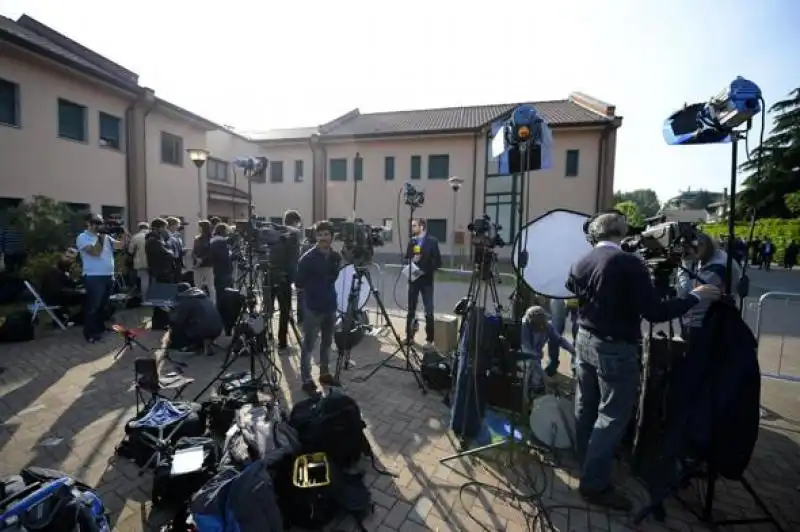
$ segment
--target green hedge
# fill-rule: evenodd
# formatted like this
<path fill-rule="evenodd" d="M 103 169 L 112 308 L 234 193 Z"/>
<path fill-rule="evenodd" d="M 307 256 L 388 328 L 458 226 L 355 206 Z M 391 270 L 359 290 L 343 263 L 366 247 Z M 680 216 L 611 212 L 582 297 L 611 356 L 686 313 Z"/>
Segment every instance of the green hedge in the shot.
<path fill-rule="evenodd" d="M 791 240 L 800 241 L 800 219 L 782 219 L 770 218 L 766 219 L 756 220 L 754 237 L 762 239 L 769 236 L 775 245 L 775 254 L 774 261 L 780 263 L 783 259 L 784 250 Z M 728 233 L 727 222 L 703 225 L 703 231 L 716 238 L 725 238 Z M 735 229 L 736 236 L 748 240 L 750 228 L 749 223 L 736 223 Z"/>

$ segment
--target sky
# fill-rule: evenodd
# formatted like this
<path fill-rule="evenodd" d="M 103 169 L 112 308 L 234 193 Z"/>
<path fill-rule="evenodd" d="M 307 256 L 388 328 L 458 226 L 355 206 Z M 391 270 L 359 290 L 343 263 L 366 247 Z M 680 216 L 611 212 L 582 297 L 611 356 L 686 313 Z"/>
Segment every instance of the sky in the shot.
<path fill-rule="evenodd" d="M 615 105 L 624 122 L 618 134 L 615 189 L 653 188 L 663 201 L 688 188 L 722 191 L 730 176 L 730 146 L 666 147 L 661 132 L 664 119 L 686 102 L 706 101 L 740 74 L 760 85 L 768 106 L 800 84 L 800 0 L 602 0 L 504 1 L 406 0 L 399 2 L 367 0 L 307 1 L 205 0 L 116 0 L 0 0 L 0 14 L 15 19 L 24 12 L 140 75 L 140 83 L 154 89 L 159 96 L 214 121 L 244 130 L 315 126 L 357 107 L 364 112 L 561 99 L 576 90 Z M 760 123 L 757 119 L 749 146 L 756 145 Z"/>

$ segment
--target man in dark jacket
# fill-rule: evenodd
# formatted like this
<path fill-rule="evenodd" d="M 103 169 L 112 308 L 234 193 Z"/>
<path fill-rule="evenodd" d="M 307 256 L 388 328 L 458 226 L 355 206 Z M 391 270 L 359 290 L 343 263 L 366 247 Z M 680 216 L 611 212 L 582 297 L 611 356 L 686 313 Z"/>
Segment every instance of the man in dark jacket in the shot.
<path fill-rule="evenodd" d="M 429 349 L 433 347 L 434 333 L 434 272 L 441 267 L 442 261 L 437 239 L 427 234 L 427 225 L 425 220 L 419 219 L 412 222 L 412 231 L 414 235 L 408 245 L 405 256 L 406 261 L 411 259 L 414 265 L 421 273 L 417 278 L 412 280 L 409 287 L 408 304 L 409 304 L 406 329 L 408 342 L 412 342 L 414 334 L 413 330 L 418 302 L 421 295 L 426 322 L 425 326 L 426 342 L 425 348 Z"/>
<path fill-rule="evenodd" d="M 179 283 L 178 288 L 178 293 L 169 317 L 171 329 L 170 344 L 171 348 L 180 348 L 197 351 L 204 350 L 207 355 L 213 354 L 212 341 L 221 335 L 223 328 L 222 320 L 215 305 L 204 291 L 198 288 L 191 287 L 188 283 Z"/>
<path fill-rule="evenodd" d="M 305 309 L 302 327 L 303 331 L 300 366 L 300 370 L 303 390 L 310 395 L 318 391 L 311 374 L 311 358 L 317 339 L 317 335 L 321 336 L 319 365 L 320 371 L 320 384 L 337 387 L 338 383 L 329 370 L 329 355 L 333 337 L 336 314 L 336 294 L 335 285 L 341 260 L 340 255 L 330 248 L 333 235 L 333 225 L 327 221 L 317 222 L 315 227 L 316 245 L 300 258 L 295 279 L 296 286 L 304 292 L 303 302 Z"/>
<path fill-rule="evenodd" d="M 209 248 L 209 257 L 213 272 L 215 291 L 218 296 L 227 288 L 232 287 L 234 283 L 233 274 L 233 263 L 228 242 L 229 229 L 227 225 L 221 223 L 213 228 L 213 235 L 210 241 Z"/>
<path fill-rule="evenodd" d="M 176 258 L 174 253 L 168 245 L 167 223 L 162 218 L 155 218 L 150 225 L 150 233 L 146 236 L 145 245 L 145 249 L 151 282 L 160 283 L 174 283 L 178 281 L 175 274 L 175 266 Z"/>

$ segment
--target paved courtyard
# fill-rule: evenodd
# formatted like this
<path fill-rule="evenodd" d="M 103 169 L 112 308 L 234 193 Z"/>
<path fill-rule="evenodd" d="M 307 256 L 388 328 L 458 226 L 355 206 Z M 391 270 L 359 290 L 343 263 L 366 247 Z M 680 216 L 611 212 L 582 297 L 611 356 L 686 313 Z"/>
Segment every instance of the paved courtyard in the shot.
<path fill-rule="evenodd" d="M 0 377 L 0 475 L 12 474 L 28 464 L 58 468 L 96 486 L 110 510 L 115 530 L 127 532 L 152 530 L 160 516 L 150 514 L 150 474 L 140 475 L 132 464 L 113 458 L 113 451 L 122 436 L 124 424 L 135 412 L 132 385 L 132 359 L 146 354 L 140 350 L 113 357 L 122 341 L 113 335 L 95 346 L 84 343 L 78 330 L 51 333 L 28 344 L 0 345 L 0 365 L 7 369 Z M 482 460 L 458 460 L 442 466 L 438 460 L 454 451 L 447 429 L 449 413 L 437 392 L 421 395 L 411 375 L 383 368 L 369 381 L 357 384 L 351 378 L 395 349 L 387 339 L 368 338 L 352 353 L 358 367 L 344 374 L 345 389 L 361 404 L 371 440 L 381 462 L 399 477 L 369 476 L 377 510 L 367 522 L 369 530 L 412 532 L 417 531 L 525 530 L 534 512 L 529 503 L 518 504 L 487 490 L 465 490 L 460 498 L 459 487 L 470 479 L 503 485 L 520 473 L 519 461 L 512 468 Z M 787 530 L 800 530 L 800 452 L 800 398 L 795 384 L 764 379 L 763 405 L 767 413 L 747 475 Z M 576 493 L 575 467 L 568 457 L 546 457 L 535 478 L 556 530 L 629 530 L 628 518 L 585 505 Z M 788 358 L 799 359 L 798 330 L 776 328 L 786 312 L 781 307 L 764 320 L 770 325 L 762 341 L 762 364 L 775 361 L 780 347 Z M 723 482 L 718 495 L 717 511 L 733 518 L 757 514 L 745 493 L 735 483 Z M 643 530 L 689 530 L 704 529 L 683 507 L 672 501 L 667 504 L 668 519 L 663 526 L 648 520 Z M 185 395 L 191 397 L 217 373 L 222 356 L 189 358 L 187 374 L 197 380 Z M 297 356 L 281 359 L 286 403 L 297 398 Z M 638 506 L 647 502 L 642 489 L 621 470 L 616 475 Z M 127 325 L 139 325 L 146 314 L 141 311 L 124 311 L 118 318 Z M 437 287 L 437 294 L 464 292 L 466 285 L 454 283 Z M 161 335 L 150 331 L 141 340 L 151 349 L 160 345 Z M 780 342 L 776 335 L 786 330 L 791 332 Z M 740 529 L 770 530 L 767 526 Z"/>

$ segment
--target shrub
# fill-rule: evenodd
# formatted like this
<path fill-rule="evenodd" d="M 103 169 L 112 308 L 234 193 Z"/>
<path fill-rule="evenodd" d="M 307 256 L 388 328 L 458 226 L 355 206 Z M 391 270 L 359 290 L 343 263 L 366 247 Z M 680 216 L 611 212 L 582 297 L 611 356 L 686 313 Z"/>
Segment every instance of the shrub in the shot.
<path fill-rule="evenodd" d="M 756 220 L 753 236 L 762 240 L 767 236 L 771 239 L 775 247 L 774 261 L 779 262 L 783 261 L 784 250 L 791 240 L 800 241 L 800 219 L 787 219 L 769 218 L 769 219 Z M 704 225 L 703 230 L 710 235 L 722 239 L 726 238 L 728 233 L 727 221 Z M 750 223 L 736 223 L 735 228 L 736 236 L 745 240 L 749 239 Z"/>

